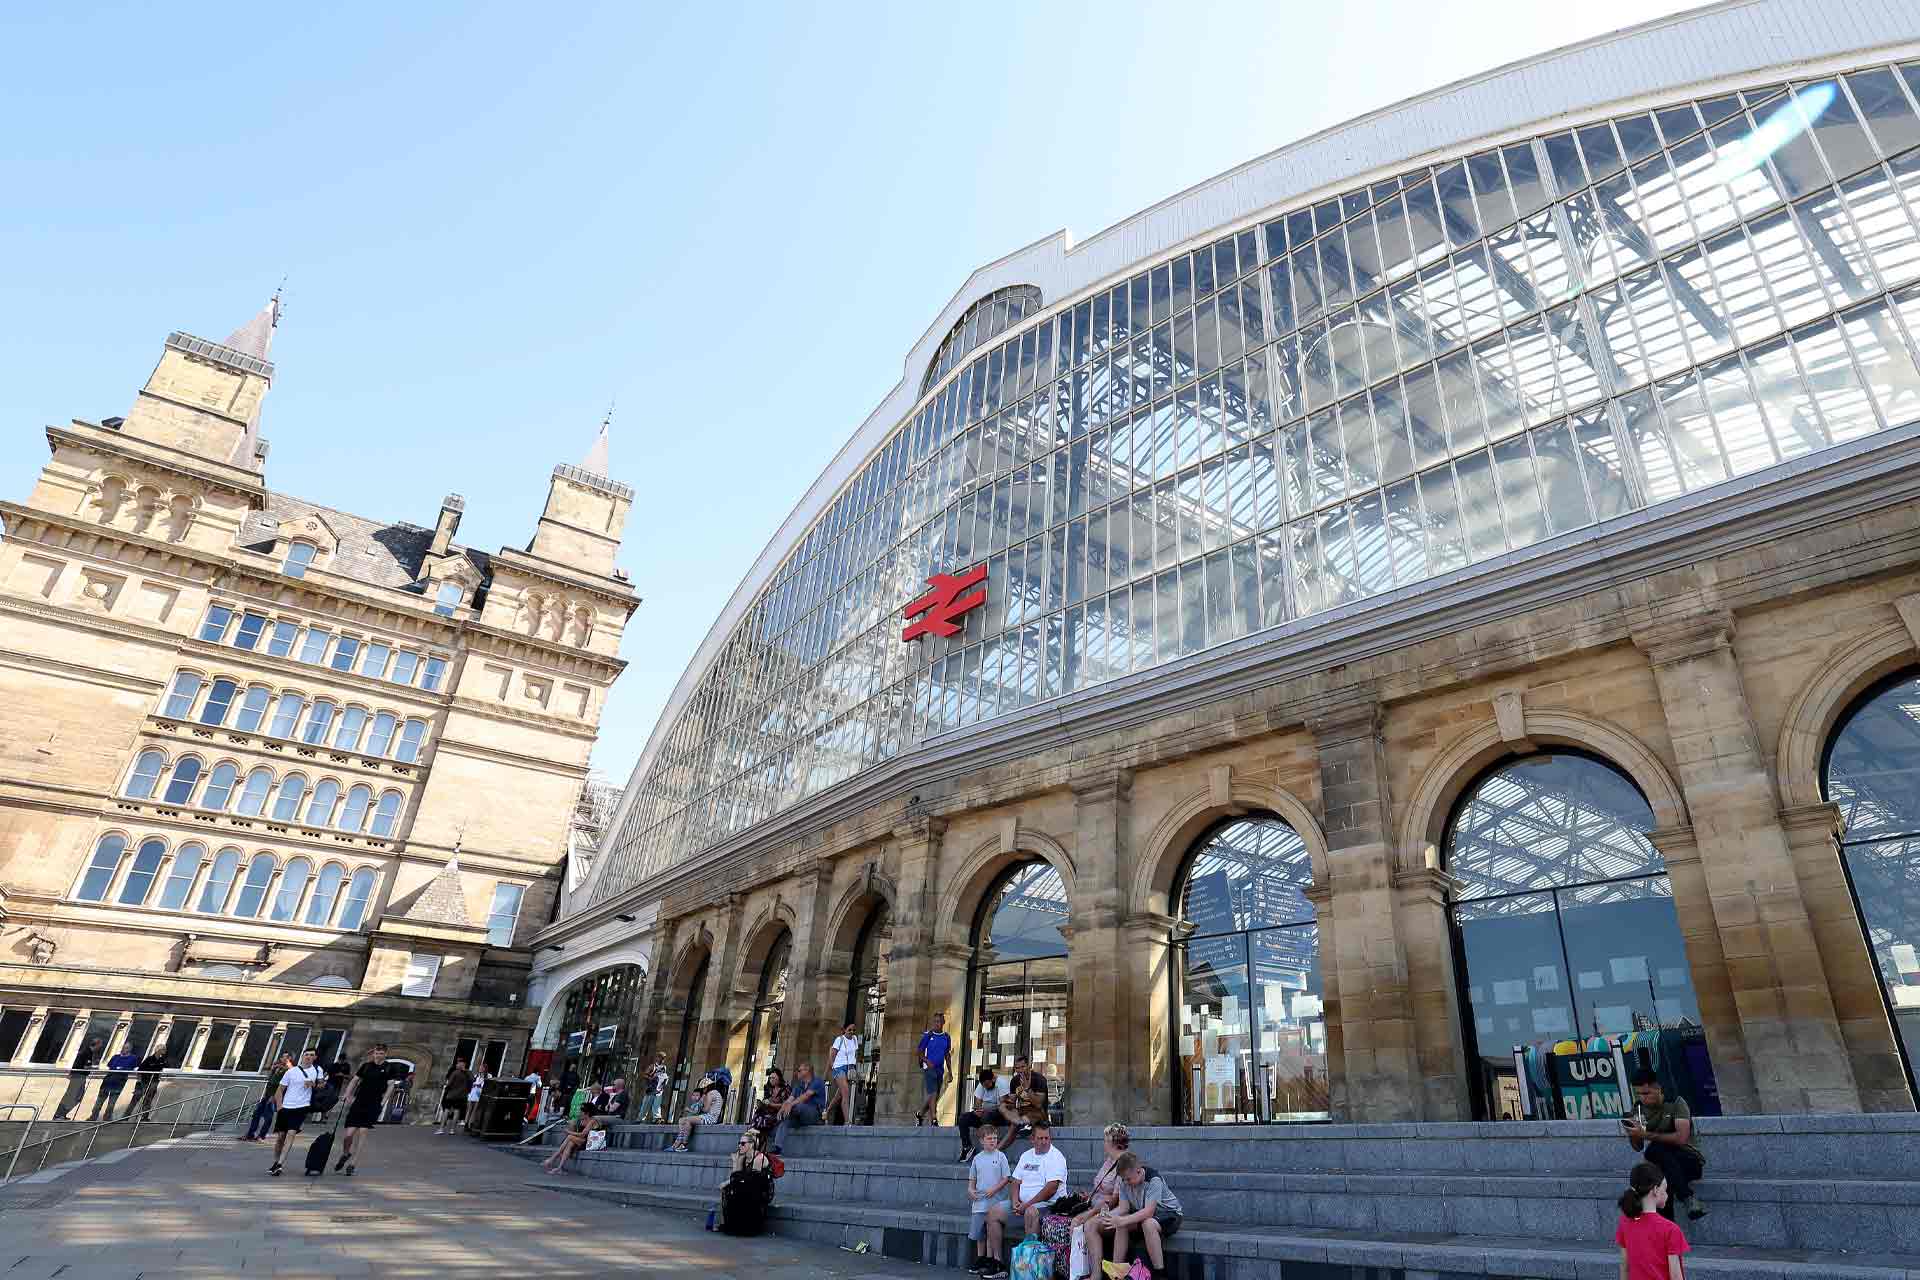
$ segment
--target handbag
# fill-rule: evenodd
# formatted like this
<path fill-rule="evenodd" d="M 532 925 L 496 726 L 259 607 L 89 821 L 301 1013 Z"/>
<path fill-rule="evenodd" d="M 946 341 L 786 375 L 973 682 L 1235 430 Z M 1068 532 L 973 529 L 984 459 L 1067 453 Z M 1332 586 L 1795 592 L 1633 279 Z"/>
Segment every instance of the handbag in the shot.
<path fill-rule="evenodd" d="M 596 1151 L 605 1150 L 607 1143 L 607 1135 L 604 1130 L 596 1128 L 587 1134 L 584 1150 L 589 1151 Z"/>
<path fill-rule="evenodd" d="M 1069 1280 L 1080 1280 L 1090 1273 L 1084 1234 L 1085 1229 L 1084 1225 L 1074 1227 L 1072 1233 L 1069 1269 Z"/>
<path fill-rule="evenodd" d="M 1049 1208 L 1049 1213 L 1062 1215 L 1071 1218 L 1091 1208 L 1092 1204 L 1088 1197 L 1080 1195 L 1069 1195 L 1056 1200 Z"/>

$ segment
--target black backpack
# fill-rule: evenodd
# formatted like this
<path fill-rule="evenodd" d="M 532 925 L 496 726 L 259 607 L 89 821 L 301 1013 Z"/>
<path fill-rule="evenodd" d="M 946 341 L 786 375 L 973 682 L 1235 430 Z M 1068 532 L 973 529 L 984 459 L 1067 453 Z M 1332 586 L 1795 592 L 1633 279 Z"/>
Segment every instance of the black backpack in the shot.
<path fill-rule="evenodd" d="M 323 1072 L 316 1077 L 308 1077 L 311 1088 L 310 1112 L 323 1115 L 337 1105 L 339 1098 L 339 1089 L 332 1079 Z M 318 1073 L 320 1068 L 313 1068 Z"/>
<path fill-rule="evenodd" d="M 772 1179 L 765 1171 L 745 1169 L 732 1174 L 722 1189 L 719 1219 L 720 1231 L 737 1236 L 755 1236 L 764 1232 L 768 1210 L 772 1197 Z"/>

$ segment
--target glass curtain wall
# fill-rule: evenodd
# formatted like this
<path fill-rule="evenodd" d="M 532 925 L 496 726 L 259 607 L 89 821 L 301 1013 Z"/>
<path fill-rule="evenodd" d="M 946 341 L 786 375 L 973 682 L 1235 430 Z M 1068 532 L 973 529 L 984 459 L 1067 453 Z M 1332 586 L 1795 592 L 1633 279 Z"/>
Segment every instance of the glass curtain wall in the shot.
<path fill-rule="evenodd" d="M 1828 749 L 1824 780 L 1828 799 L 1840 807 L 1844 823 L 1842 854 L 1908 1072 L 1909 1088 L 1914 1088 L 1915 1062 L 1920 1056 L 1920 672 L 1908 671 L 1865 697 L 1842 721 Z"/>
<path fill-rule="evenodd" d="M 1303 891 L 1312 881 L 1307 846 L 1291 826 L 1276 817 L 1233 819 L 1203 838 L 1190 855 L 1178 895 L 1182 925 L 1191 932 L 1176 947 L 1175 1001 L 1179 1012 L 1177 1115 L 1182 1123 L 1245 1123 L 1326 1119 L 1330 1117 L 1321 975 L 1315 914 Z"/>
<path fill-rule="evenodd" d="M 780 1031 L 786 998 L 791 957 L 791 935 L 784 932 L 770 947 L 760 973 L 756 995 L 750 1019 L 744 1073 L 735 1083 L 735 1093 L 728 1103 L 737 1123 L 745 1123 L 764 1082 L 764 1072 L 776 1066 L 786 1069 L 778 1060 Z"/>
<path fill-rule="evenodd" d="M 1060 1107 L 1068 1079 L 1072 981 L 1067 958 L 1068 905 L 1061 876 L 1050 864 L 1038 859 L 1011 868 L 986 900 L 976 923 L 970 981 L 971 998 L 963 1043 L 962 1082 L 984 1064 L 1004 1077 L 1011 1072 L 1014 1058 L 1025 1055 L 1048 1080 L 1051 1105 Z"/>
<path fill-rule="evenodd" d="M 786 556 L 662 734 L 593 891 L 599 902 L 920 741 L 1270 629 L 1296 629 L 1339 607 L 1457 571 L 1920 418 L 1920 64 L 1869 66 L 1811 83 L 1761 85 L 1568 128 L 1376 180 L 1151 264 L 1097 293 L 1055 302 L 941 376 Z M 928 574 L 988 565 L 988 603 L 956 638 L 901 644 L 899 612 Z"/>
<path fill-rule="evenodd" d="M 631 1085 L 634 1073 L 633 1037 L 640 1009 L 639 1001 L 646 972 L 638 965 L 622 965 L 606 969 L 578 981 L 568 988 L 560 1031 L 559 1048 L 553 1068 L 557 1080 L 569 1069 L 576 1071 L 581 1084 L 606 1083 L 618 1076 L 626 1075 Z"/>
<path fill-rule="evenodd" d="M 865 1124 L 873 1124 L 876 1099 L 881 1089 L 878 1074 L 887 998 L 887 969 L 892 940 L 890 910 L 884 905 L 876 906 L 861 930 L 855 944 L 845 1021 L 859 1027 L 861 1042 L 855 1109 Z"/>
<path fill-rule="evenodd" d="M 1516 1119 L 1522 1061 L 1535 1094 L 1552 1090 L 1550 1056 L 1603 1047 L 1594 1040 L 1668 1028 L 1699 1028 L 1700 1016 L 1664 860 L 1646 836 L 1653 828 L 1653 811 L 1632 781 L 1600 760 L 1562 751 L 1502 763 L 1467 791 L 1453 816 L 1445 841 L 1445 868 L 1457 883 L 1452 907 L 1476 1116 Z"/>
<path fill-rule="evenodd" d="M 673 1060 L 672 1090 L 667 1114 L 675 1116 L 682 1114 L 684 1103 L 688 1100 L 690 1086 L 697 1079 L 692 1060 L 701 1020 L 710 962 L 710 956 L 703 956 L 690 981 Z"/>

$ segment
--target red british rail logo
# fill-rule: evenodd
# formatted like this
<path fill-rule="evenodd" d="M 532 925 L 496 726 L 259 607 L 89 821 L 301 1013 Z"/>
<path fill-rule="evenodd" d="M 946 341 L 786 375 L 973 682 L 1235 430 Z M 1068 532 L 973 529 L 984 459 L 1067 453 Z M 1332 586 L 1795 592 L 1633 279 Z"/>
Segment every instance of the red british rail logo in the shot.
<path fill-rule="evenodd" d="M 987 576 L 987 566 L 984 562 L 959 574 L 936 574 L 925 580 L 932 590 L 906 604 L 904 615 L 910 621 L 902 633 L 903 641 L 912 641 L 923 635 L 951 637 L 960 633 L 961 625 L 957 620 L 986 602 L 987 593 L 984 583 Z"/>

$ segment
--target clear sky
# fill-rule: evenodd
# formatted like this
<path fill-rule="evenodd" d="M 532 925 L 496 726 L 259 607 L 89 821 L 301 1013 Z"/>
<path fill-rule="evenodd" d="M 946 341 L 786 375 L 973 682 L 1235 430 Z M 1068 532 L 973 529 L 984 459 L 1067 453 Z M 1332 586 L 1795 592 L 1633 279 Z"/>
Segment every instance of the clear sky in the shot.
<path fill-rule="evenodd" d="M 734 587 L 815 475 L 901 375 L 904 355 L 973 268 L 1063 227 L 1080 239 L 1193 183 L 1315 131 L 1446 82 L 1687 6 L 1643 0 L 1585 6 L 1492 0 L 1269 3 L 666 6 L 576 3 L 250 6 L 8 6 L 0 18 L 0 103 L 10 124 L 0 150 L 0 425 L 0 496 L 23 499 L 45 457 L 44 424 L 125 413 L 172 328 L 219 340 L 247 319 L 286 275 L 286 316 L 274 345 L 279 378 L 264 408 L 271 487 L 369 516 L 431 525 L 446 491 L 468 498 L 460 540 L 483 549 L 527 543 L 554 463 L 579 460 L 613 399 L 612 475 L 637 489 L 621 561 L 641 596 L 593 763 L 623 783 L 677 679 Z"/>

